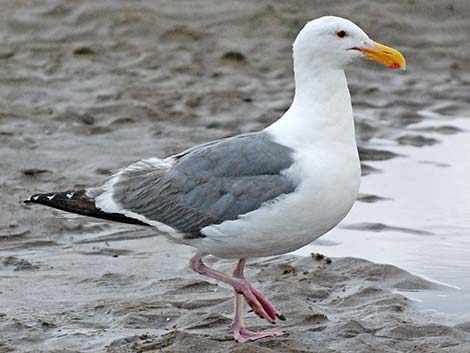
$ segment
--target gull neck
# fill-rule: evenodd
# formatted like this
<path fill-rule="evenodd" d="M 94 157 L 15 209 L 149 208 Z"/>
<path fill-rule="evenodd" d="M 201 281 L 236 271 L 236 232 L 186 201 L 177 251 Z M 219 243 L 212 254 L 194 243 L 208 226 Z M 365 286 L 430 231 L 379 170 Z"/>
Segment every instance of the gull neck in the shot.
<path fill-rule="evenodd" d="M 308 145 L 335 144 L 344 144 L 356 148 L 352 107 L 350 95 L 344 70 L 330 68 L 322 70 L 320 68 L 308 70 L 295 68 L 295 93 L 293 101 L 290 107 L 280 119 L 267 128 L 268 132 L 272 133 L 277 141 L 288 146 L 301 148 Z"/>

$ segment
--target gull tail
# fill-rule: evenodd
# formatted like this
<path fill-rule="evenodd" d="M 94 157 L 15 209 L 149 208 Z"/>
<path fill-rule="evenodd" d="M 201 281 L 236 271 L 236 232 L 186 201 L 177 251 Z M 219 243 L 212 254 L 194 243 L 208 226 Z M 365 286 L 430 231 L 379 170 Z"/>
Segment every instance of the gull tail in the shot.
<path fill-rule="evenodd" d="M 86 194 L 86 190 L 78 190 L 76 191 L 69 191 L 53 193 L 36 194 L 31 196 L 29 199 L 24 201 L 25 204 L 35 203 L 69 212 L 91 217 L 124 223 L 149 226 L 148 225 L 138 220 L 124 216 L 126 215 L 115 213 L 107 213 L 101 210 L 96 207 L 94 199 L 87 196 Z"/>

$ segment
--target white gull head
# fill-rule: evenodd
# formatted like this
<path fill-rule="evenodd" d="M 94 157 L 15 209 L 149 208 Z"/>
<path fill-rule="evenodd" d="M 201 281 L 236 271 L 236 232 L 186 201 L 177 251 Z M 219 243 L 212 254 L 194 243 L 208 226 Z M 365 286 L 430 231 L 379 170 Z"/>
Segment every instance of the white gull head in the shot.
<path fill-rule="evenodd" d="M 326 16 L 308 22 L 300 32 L 297 37 L 293 45 L 294 64 L 299 65 L 306 65 L 311 67 L 343 69 L 355 59 L 361 57 L 362 53 L 357 50 L 352 50 L 355 48 L 368 46 L 372 47 L 373 43 L 364 31 L 351 21 L 342 18 L 330 16 Z"/>
<path fill-rule="evenodd" d="M 361 28 L 349 20 L 332 16 L 326 16 L 308 22 L 299 33 L 293 44 L 293 56 L 295 83 L 295 94 L 294 99 L 288 111 L 276 122 L 266 129 L 274 136 L 276 141 L 292 148 L 297 148 L 328 143 L 328 149 L 332 149 L 332 143 L 340 143 L 348 146 L 350 150 L 355 150 L 353 115 L 350 96 L 344 71 L 347 65 L 360 58 L 377 62 L 393 69 L 404 69 L 406 65 L 405 59 L 401 53 L 394 49 L 373 41 Z"/>
<path fill-rule="evenodd" d="M 399 52 L 392 48 L 387 47 L 373 41 L 369 37 L 361 28 L 349 20 L 343 18 L 331 16 L 325 16 L 308 22 L 299 33 L 293 44 L 293 54 L 295 67 L 300 66 L 307 66 L 311 68 L 329 69 L 343 69 L 355 59 L 363 57 L 367 59 L 376 61 L 391 68 L 405 68 L 406 64 L 404 58 Z"/>

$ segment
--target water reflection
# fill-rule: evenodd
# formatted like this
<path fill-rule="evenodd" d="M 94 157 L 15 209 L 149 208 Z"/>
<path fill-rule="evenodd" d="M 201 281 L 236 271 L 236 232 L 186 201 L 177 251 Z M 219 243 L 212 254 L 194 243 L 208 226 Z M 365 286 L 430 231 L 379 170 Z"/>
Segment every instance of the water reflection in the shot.
<path fill-rule="evenodd" d="M 372 173 L 363 178 L 360 198 L 342 224 L 323 238 L 302 249 L 298 253 L 322 252 L 329 256 L 353 256 L 368 259 L 375 262 L 392 264 L 435 281 L 455 286 L 451 290 L 402 293 L 416 300 L 418 307 L 452 322 L 470 320 L 470 120 L 464 118 L 452 120 L 452 127 L 448 120 L 430 113 L 425 113 L 430 119 L 408 127 L 405 137 L 394 143 L 383 140 L 371 140 L 369 148 L 363 151 L 384 150 L 389 151 L 388 156 L 396 155 L 407 157 L 387 158 L 374 158 L 369 152 L 367 165 L 382 172 Z M 419 131 L 419 135 L 410 135 L 409 131 Z M 435 139 L 443 142 L 435 144 Z"/>

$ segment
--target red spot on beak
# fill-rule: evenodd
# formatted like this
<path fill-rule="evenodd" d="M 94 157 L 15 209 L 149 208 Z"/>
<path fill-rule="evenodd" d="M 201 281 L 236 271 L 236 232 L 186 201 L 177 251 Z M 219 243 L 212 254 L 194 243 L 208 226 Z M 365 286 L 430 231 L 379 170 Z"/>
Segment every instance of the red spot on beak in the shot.
<path fill-rule="evenodd" d="M 393 63 L 388 67 L 391 69 L 397 69 L 401 67 L 399 63 L 395 62 Z"/>

